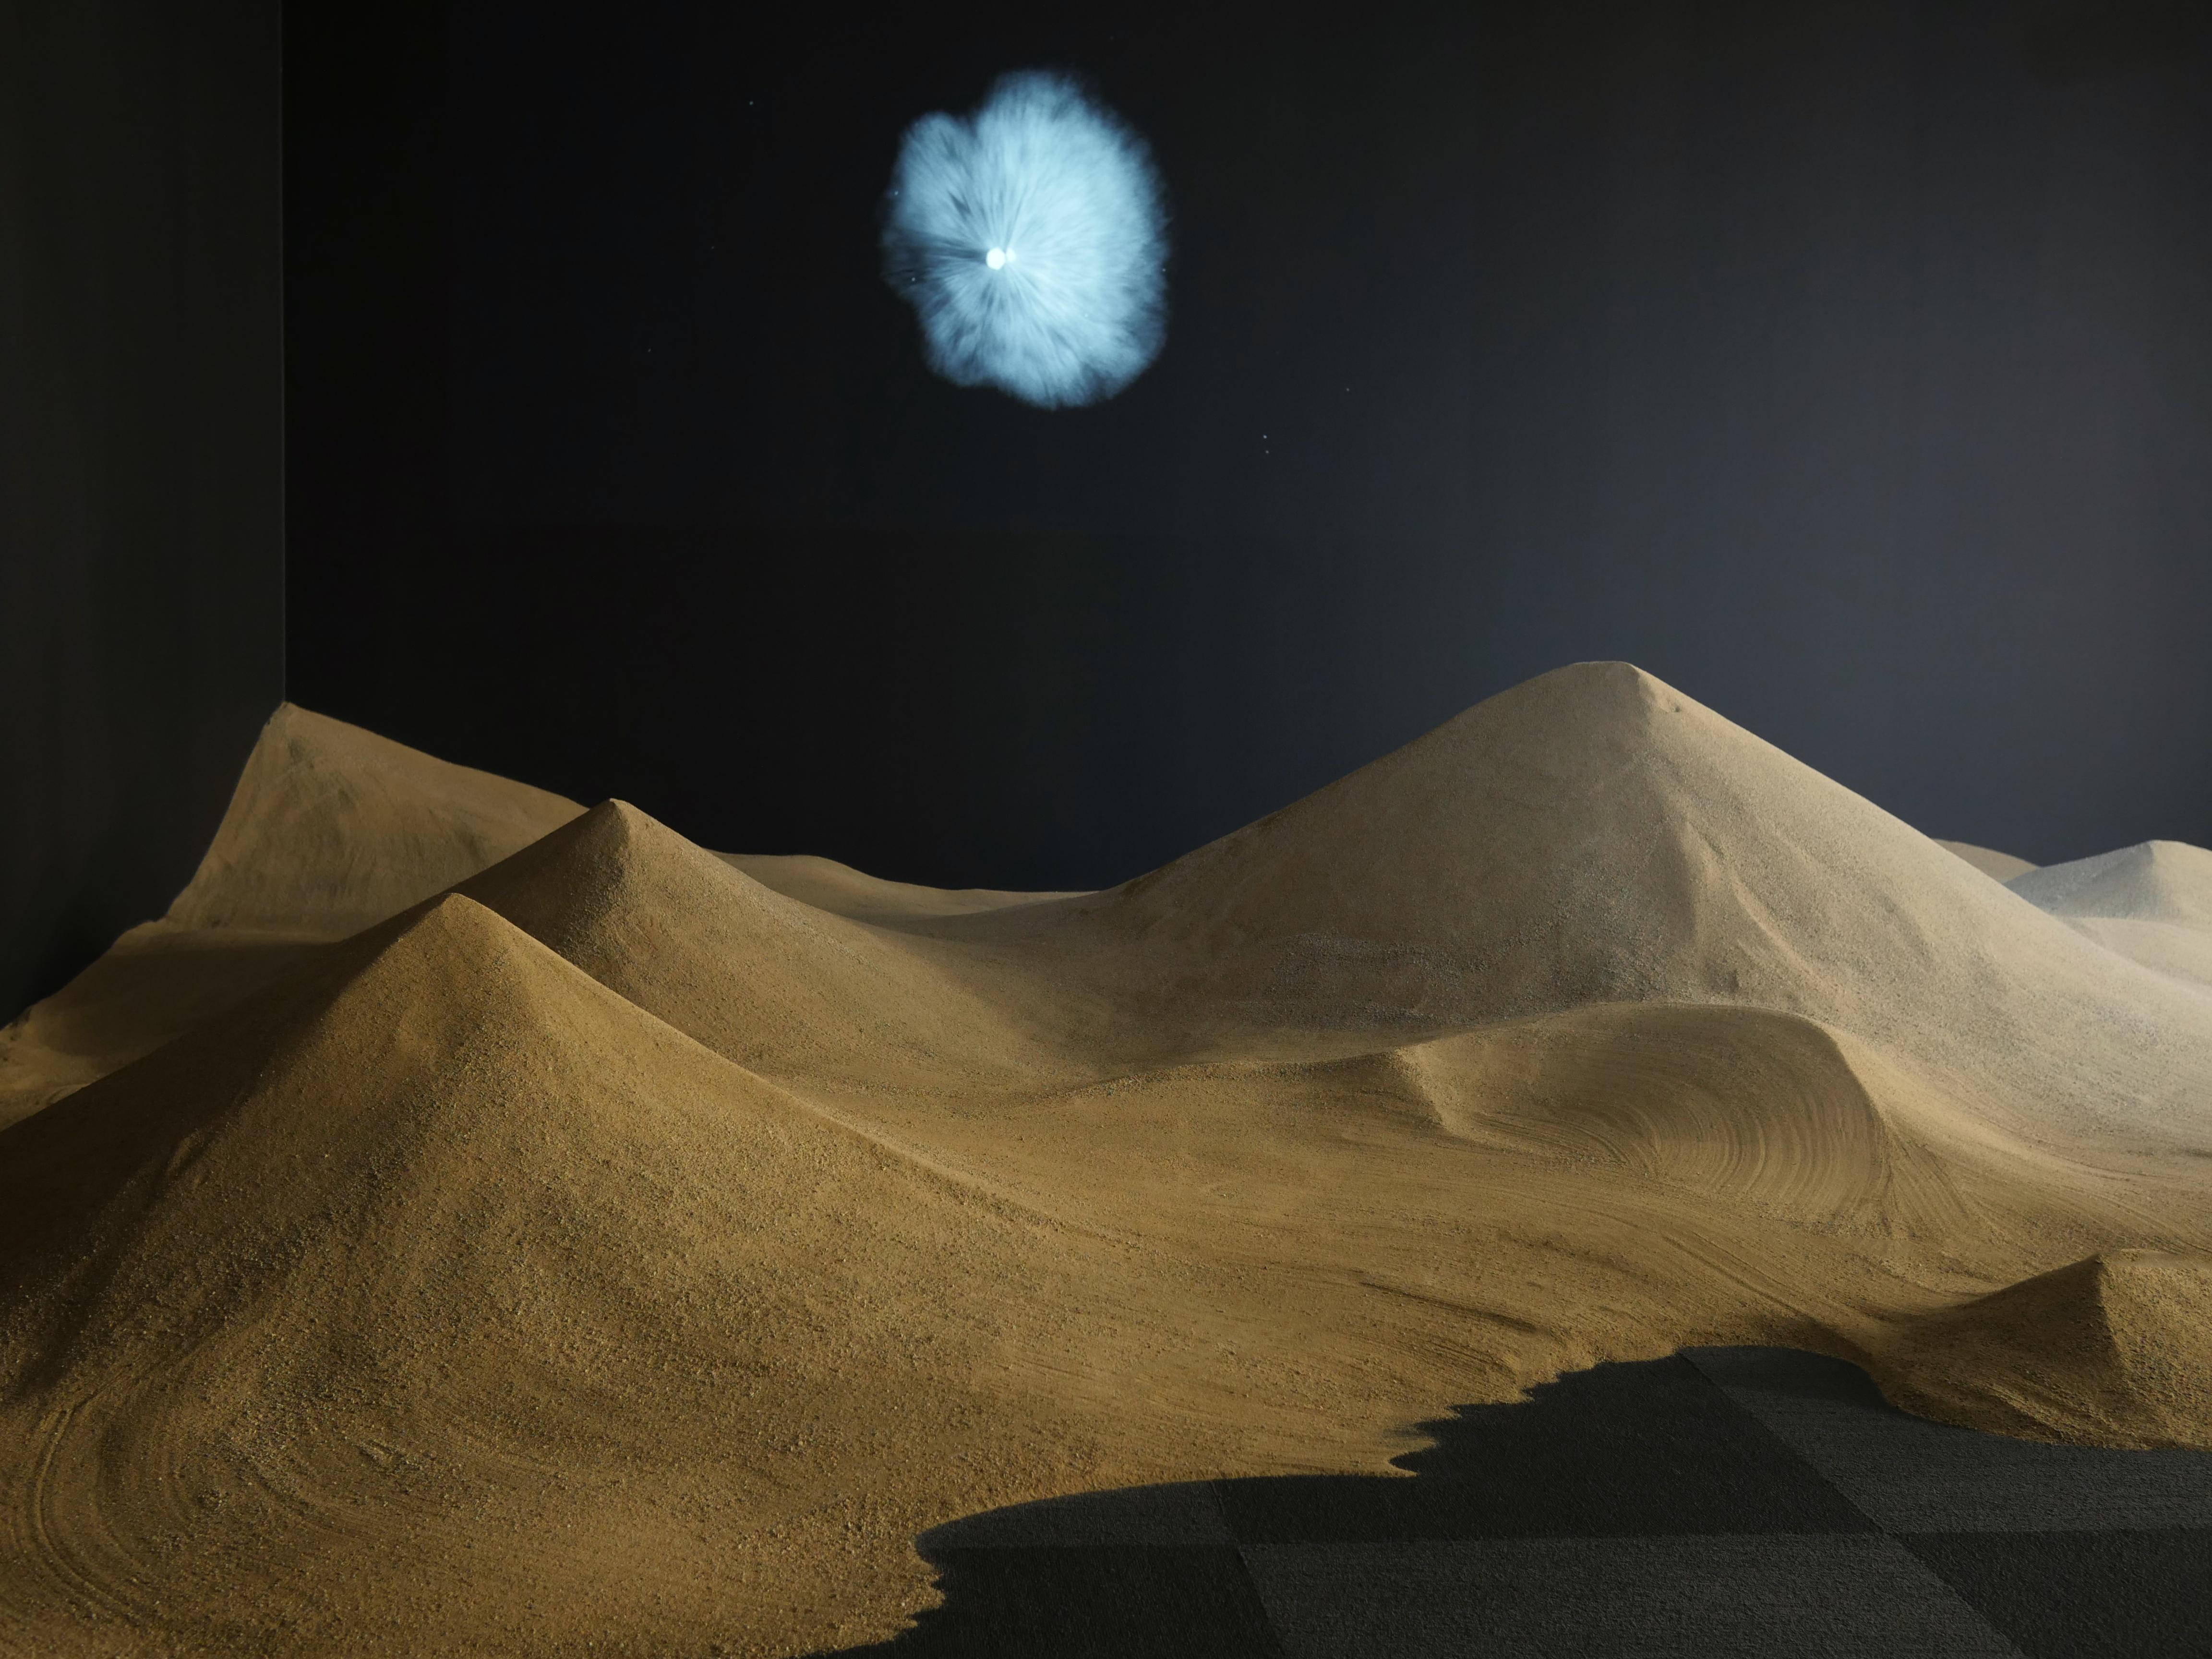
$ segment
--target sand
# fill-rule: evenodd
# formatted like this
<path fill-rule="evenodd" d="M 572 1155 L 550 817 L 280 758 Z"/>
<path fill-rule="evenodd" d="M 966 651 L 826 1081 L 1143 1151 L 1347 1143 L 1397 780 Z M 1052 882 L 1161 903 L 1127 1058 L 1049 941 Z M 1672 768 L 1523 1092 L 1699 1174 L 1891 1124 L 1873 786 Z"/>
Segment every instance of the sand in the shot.
<path fill-rule="evenodd" d="M 1936 843 L 1981 872 L 2001 882 L 2008 882 L 2014 878 L 2036 870 L 2039 866 L 2016 855 L 1963 842 L 1938 839 Z"/>
<path fill-rule="evenodd" d="M 801 1654 L 888 1636 L 935 1595 L 915 1535 L 964 1513 L 1062 1492 L 1231 1474 L 1388 1469 L 1453 1404 L 1505 1400 L 1565 1370 L 1695 1343 L 1783 1341 L 1859 1360 L 1907 1408 L 2008 1433 L 2118 1445 L 2212 1445 L 2212 988 L 2094 928 L 2206 940 L 2212 854 L 2170 842 L 2010 876 L 1920 834 L 1634 668 L 1578 664 L 1504 694 L 1321 793 L 1105 894 L 938 893 L 810 857 L 714 854 L 627 803 L 583 808 L 288 707 L 270 725 L 205 864 L 176 905 L 0 1037 L 0 1652 Z"/>
<path fill-rule="evenodd" d="M 560 796 L 437 759 L 358 728 L 285 704 L 264 727 L 207 854 L 164 916 L 128 931 L 95 965 L 0 1032 L 0 1126 L 4 1126 L 163 1043 L 306 961 L 314 946 L 383 921 L 530 844 L 585 810 Z"/>
<path fill-rule="evenodd" d="M 2109 950 L 2146 967 L 2193 984 L 2212 987 L 2212 852 L 2174 842 L 2155 841 L 2087 859 L 2022 872 L 2005 878 L 2011 890 Z"/>
<path fill-rule="evenodd" d="M 1888 1396 L 1907 1408 L 1999 1433 L 2051 1441 L 2094 1439 L 2100 1443 L 2144 1448 L 2179 1445 L 2212 1448 L 2212 1255 L 2123 1249 L 2099 1254 L 1922 1319 L 1880 1358 L 1876 1371 Z"/>

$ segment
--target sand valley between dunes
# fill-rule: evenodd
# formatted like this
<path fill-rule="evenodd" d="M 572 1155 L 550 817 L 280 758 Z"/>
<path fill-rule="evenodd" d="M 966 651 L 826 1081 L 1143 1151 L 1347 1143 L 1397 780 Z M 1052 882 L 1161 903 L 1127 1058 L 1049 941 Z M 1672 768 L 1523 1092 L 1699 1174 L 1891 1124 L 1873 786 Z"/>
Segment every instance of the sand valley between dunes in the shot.
<path fill-rule="evenodd" d="M 584 807 L 287 706 L 270 720 L 200 872 L 173 906 L 0 1036 L 0 1653 L 799 1655 L 890 1635 L 935 1598 L 915 1535 L 961 1515 L 1050 1494 L 1231 1474 L 1388 1470 L 1426 1420 L 1593 1364 L 1718 1343 L 1786 1343 L 1857 1360 L 1907 1409 L 2012 1435 L 2130 1446 L 2212 1443 L 2212 852 L 2161 841 L 2050 868 L 1929 838 L 1632 666 L 1586 663 L 1506 691 L 1314 795 L 1119 888 L 1091 894 L 945 892 L 873 878 L 822 858 L 716 854 L 625 802 Z"/>

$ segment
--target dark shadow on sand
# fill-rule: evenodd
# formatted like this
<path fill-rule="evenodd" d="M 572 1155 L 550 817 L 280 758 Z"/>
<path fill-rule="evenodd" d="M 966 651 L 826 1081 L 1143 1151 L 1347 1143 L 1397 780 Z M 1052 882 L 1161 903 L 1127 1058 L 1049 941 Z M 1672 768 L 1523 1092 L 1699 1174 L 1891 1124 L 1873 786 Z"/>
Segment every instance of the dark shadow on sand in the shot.
<path fill-rule="evenodd" d="M 1413 1476 L 1299 1476 L 1198 1482 L 1081 1494 L 966 1516 L 920 1537 L 945 1600 L 896 1640 L 842 1651 L 841 1658 L 1304 1659 L 1310 1655 L 1771 1653 L 2106 1656 L 2191 1652 L 2212 1624 L 2212 1570 L 2173 1571 L 2175 1563 L 2212 1562 L 2212 1455 L 2038 1446 L 1929 1424 L 1889 1407 L 1857 1367 L 1790 1349 L 1696 1349 L 1658 1361 L 1605 1364 L 1534 1389 L 1526 1403 L 1470 1406 L 1422 1426 L 1436 1443 L 1393 1461 Z M 2071 1551 L 2051 1547 L 2051 1524 L 2076 1528 Z M 2013 1554 L 2035 1571 L 2007 1591 Z M 2054 1626 L 2054 1602 L 2078 1615 Z"/>

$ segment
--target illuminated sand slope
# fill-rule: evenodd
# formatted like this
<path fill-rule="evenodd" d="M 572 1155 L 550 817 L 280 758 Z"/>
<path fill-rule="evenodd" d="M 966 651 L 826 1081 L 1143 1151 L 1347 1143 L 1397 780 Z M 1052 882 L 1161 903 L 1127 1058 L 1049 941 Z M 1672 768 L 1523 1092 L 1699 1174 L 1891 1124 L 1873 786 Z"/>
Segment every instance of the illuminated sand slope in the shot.
<path fill-rule="evenodd" d="M 2028 1437 L 2212 1447 L 2212 854 L 2166 842 L 2046 870 L 1933 842 L 1636 669 L 1582 664 L 1515 689 L 1330 787 L 1127 885 L 1101 894 L 938 893 L 810 858 L 712 854 L 627 804 L 582 808 L 289 708 L 273 720 L 200 874 L 174 907 L 0 1036 L 0 1653 L 804 1653 L 882 1637 L 934 1597 L 913 1536 L 963 1514 L 1059 1492 L 1226 1474 L 1385 1468 L 1424 1419 L 1588 1364 L 1705 1343 L 1787 1342 L 1856 1358 L 1912 1410 Z"/>

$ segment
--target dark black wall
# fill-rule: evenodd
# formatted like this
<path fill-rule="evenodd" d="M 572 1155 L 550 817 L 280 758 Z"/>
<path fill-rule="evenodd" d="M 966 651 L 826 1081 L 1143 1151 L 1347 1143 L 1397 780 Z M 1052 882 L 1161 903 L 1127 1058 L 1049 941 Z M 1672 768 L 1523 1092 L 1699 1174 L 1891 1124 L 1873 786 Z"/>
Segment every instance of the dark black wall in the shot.
<path fill-rule="evenodd" d="M 283 695 L 279 9 L 263 0 L 7 0 L 0 3 L 0 1016 L 52 989 L 130 925 L 163 911 L 205 848 L 258 729 Z"/>
<path fill-rule="evenodd" d="M 1576 658 L 1630 657 L 1923 828 L 2053 860 L 2155 835 L 2212 842 L 2212 87 L 2198 7 L 2160 0 L 1480 4 L 1271 8 L 1259 27 L 1202 8 L 915 11 L 461 0 L 362 21 L 302 19 L 293 59 L 294 697 L 445 753 L 589 798 L 623 793 L 710 845 L 830 853 L 884 873 L 939 882 L 1085 885 L 1119 879 L 1268 810 L 1522 678 Z M 1152 143 L 1175 212 L 1167 349 L 1121 398 L 1048 413 L 932 379 L 878 268 L 874 215 L 902 128 L 929 108 L 969 108 L 997 71 L 1043 63 L 1079 68 Z"/>

